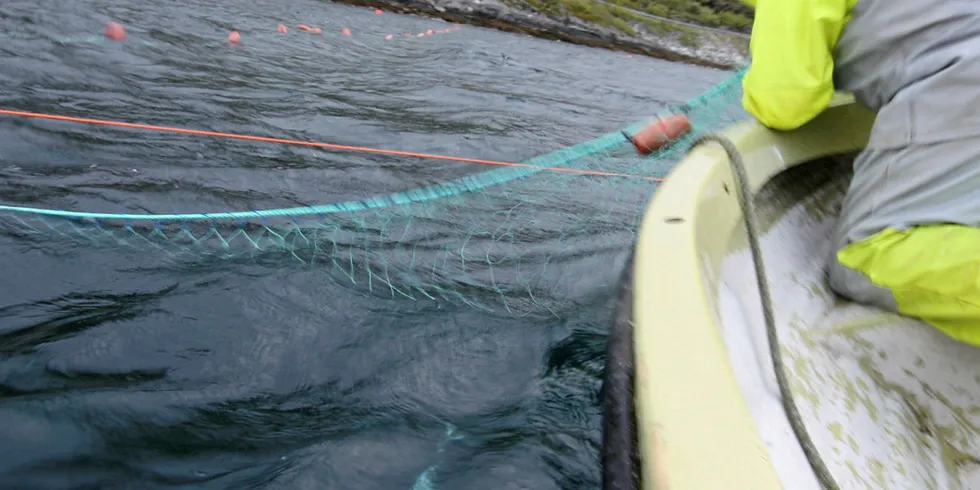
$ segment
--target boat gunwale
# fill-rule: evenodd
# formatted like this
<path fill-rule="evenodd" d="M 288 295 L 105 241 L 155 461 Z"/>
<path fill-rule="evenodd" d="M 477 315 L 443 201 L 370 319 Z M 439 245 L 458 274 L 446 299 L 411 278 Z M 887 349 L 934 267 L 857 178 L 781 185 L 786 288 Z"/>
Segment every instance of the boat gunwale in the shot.
<path fill-rule="evenodd" d="M 742 488 L 764 490 L 783 488 L 742 392 L 727 352 L 718 311 L 717 271 L 737 226 L 745 226 L 737 198 L 737 189 L 726 154 L 717 143 L 708 143 L 690 151 L 666 178 L 647 208 L 636 243 L 633 288 L 636 421 L 641 459 L 642 487 L 646 489 L 699 490 Z M 753 196 L 776 175 L 790 168 L 828 156 L 858 151 L 865 146 L 873 115 L 847 95 L 839 95 L 825 112 L 799 130 L 785 132 L 770 130 L 753 121 L 741 122 L 722 131 L 742 152 Z"/>

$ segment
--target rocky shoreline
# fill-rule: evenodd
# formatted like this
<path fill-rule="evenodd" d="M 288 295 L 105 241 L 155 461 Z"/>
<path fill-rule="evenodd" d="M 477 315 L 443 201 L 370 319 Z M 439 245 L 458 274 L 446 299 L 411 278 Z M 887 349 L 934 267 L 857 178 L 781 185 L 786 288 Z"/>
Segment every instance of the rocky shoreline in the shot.
<path fill-rule="evenodd" d="M 495 0 L 331 0 L 349 4 L 378 8 L 389 11 L 437 17 L 451 22 L 489 27 L 505 31 L 523 33 L 539 37 L 645 55 L 671 61 L 682 62 L 721 69 L 734 69 L 748 63 L 748 41 L 746 37 L 707 30 L 697 31 L 691 29 L 654 33 L 642 22 L 629 22 L 634 34 L 630 35 L 618 29 L 602 26 L 568 15 L 559 20 L 533 11 L 515 8 Z"/>

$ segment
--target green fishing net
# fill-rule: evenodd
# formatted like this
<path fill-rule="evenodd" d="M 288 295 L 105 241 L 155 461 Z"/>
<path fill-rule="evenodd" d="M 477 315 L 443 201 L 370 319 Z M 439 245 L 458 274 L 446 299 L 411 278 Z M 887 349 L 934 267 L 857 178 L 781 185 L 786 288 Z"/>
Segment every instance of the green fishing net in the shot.
<path fill-rule="evenodd" d="M 421 300 L 458 301 L 487 310 L 502 308 L 514 316 L 555 311 L 576 297 L 578 285 L 589 281 L 589 268 L 577 267 L 583 257 L 594 259 L 588 267 L 610 267 L 610 259 L 628 248 L 638 229 L 647 202 L 656 191 L 657 183 L 642 177 L 663 177 L 687 150 L 692 138 L 720 129 L 745 117 L 740 103 L 742 71 L 671 112 L 686 112 L 694 129 L 673 144 L 647 156 L 639 156 L 625 136 L 646 127 L 654 118 L 574 146 L 528 160 L 525 167 L 500 167 L 439 184 L 355 201 L 285 209 L 164 215 L 106 214 L 0 205 L 0 230 L 21 240 L 61 240 L 81 246 L 129 250 L 177 263 L 246 260 L 320 268 L 341 281 L 380 295 Z"/>

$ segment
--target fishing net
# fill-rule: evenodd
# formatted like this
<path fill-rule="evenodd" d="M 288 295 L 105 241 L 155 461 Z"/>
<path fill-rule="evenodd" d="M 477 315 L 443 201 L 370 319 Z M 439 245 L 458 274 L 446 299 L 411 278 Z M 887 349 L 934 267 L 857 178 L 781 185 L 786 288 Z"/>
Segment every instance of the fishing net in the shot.
<path fill-rule="evenodd" d="M 523 162 L 522 166 L 501 167 L 434 185 L 361 200 L 287 209 L 189 214 L 106 214 L 0 205 L 0 229 L 20 240 L 63 240 L 80 245 L 137 251 L 153 258 L 182 263 L 206 261 L 250 261 L 283 265 L 283 261 L 321 269 L 343 282 L 380 295 L 413 299 L 459 301 L 481 309 L 502 308 L 514 316 L 559 310 L 563 302 L 574 301 L 607 275 L 611 287 L 619 273 L 614 261 L 621 259 L 633 240 L 645 207 L 658 185 L 650 177 L 663 177 L 688 148 L 691 139 L 744 118 L 740 102 L 742 71 L 671 112 L 686 112 L 694 129 L 678 142 L 642 158 L 623 134 L 633 134 L 654 120 L 639 122 L 614 133 Z"/>

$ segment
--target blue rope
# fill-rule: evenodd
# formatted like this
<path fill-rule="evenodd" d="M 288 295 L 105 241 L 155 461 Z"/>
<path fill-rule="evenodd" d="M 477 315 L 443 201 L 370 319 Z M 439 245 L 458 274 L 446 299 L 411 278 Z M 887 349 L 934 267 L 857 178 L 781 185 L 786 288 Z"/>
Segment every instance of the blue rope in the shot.
<path fill-rule="evenodd" d="M 434 483 L 432 479 L 438 468 L 438 462 L 429 467 L 422 473 L 417 478 L 410 490 L 436 490 Z M 445 439 L 441 441 L 437 448 L 437 454 L 442 454 L 446 446 L 450 441 L 462 439 L 462 435 L 457 434 L 455 426 L 447 423 Z"/>

